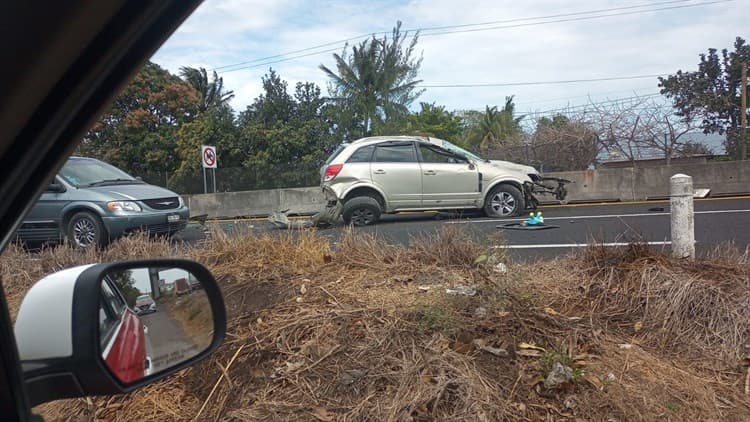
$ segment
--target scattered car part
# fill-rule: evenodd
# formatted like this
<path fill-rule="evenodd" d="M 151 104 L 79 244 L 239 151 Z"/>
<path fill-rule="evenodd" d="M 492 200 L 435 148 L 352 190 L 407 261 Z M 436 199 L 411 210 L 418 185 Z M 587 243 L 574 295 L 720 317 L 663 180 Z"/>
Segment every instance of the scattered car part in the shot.
<path fill-rule="evenodd" d="M 339 201 L 329 201 L 325 209 L 315 214 L 308 220 L 299 221 L 295 220 L 290 220 L 287 215 L 288 210 L 275 211 L 266 219 L 275 227 L 281 229 L 292 229 L 319 228 L 331 226 L 336 223 L 341 215 L 343 207 Z"/>

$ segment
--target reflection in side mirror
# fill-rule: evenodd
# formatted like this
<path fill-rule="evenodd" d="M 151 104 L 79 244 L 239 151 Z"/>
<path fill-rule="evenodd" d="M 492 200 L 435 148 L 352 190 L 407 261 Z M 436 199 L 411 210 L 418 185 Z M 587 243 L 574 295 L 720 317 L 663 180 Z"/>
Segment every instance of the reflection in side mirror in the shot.
<path fill-rule="evenodd" d="M 199 279 L 193 274 L 183 268 L 157 267 L 141 267 L 110 270 L 104 273 L 101 284 L 101 294 L 99 318 L 99 331 L 101 354 L 105 364 L 116 378 L 127 384 L 136 382 L 145 377 L 175 366 L 200 354 L 211 345 L 213 338 L 214 319 L 211 309 L 211 305 Z"/>

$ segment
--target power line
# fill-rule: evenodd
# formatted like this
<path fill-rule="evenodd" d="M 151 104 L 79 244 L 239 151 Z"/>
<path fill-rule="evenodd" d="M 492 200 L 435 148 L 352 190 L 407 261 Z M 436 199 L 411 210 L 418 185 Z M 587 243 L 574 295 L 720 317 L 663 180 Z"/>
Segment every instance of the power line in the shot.
<path fill-rule="evenodd" d="M 731 2 L 735 0 L 717 0 L 700 3 L 665 7 L 625 12 L 623 12 L 573 18 L 561 19 L 539 22 L 524 23 L 511 25 L 495 26 L 483 28 L 469 29 L 450 31 L 436 32 L 420 34 L 420 36 L 430 36 L 451 34 L 477 32 L 492 30 L 525 27 L 567 22 L 580 21 L 609 17 L 631 15 L 643 13 L 696 7 L 722 3 Z"/>
<path fill-rule="evenodd" d="M 692 1 L 693 0 L 673 0 L 643 5 L 612 8 L 526 18 L 511 19 L 507 20 L 436 27 L 429 27 L 403 30 L 404 32 L 415 31 L 428 31 L 442 29 L 463 28 L 475 26 L 485 26 L 489 24 L 520 22 L 532 20 L 538 20 L 570 16 L 577 16 L 638 8 L 642 10 L 602 15 L 586 16 L 577 18 L 538 22 L 531 22 L 514 25 L 497 26 L 491 27 L 427 33 L 422 33 L 421 36 L 429 36 L 512 28 L 591 19 L 624 15 L 629 15 L 642 13 L 708 5 L 735 1 L 733 0 L 717 0 L 692 4 L 653 8 L 655 6 Z M 391 32 L 374 32 L 314 46 L 247 61 L 215 67 L 214 70 L 220 71 L 225 68 L 221 73 L 225 73 L 250 68 L 263 66 L 318 54 L 322 54 L 338 50 L 340 48 L 323 50 L 273 61 L 269 60 L 339 44 L 377 35 L 386 35 Z M 265 62 L 248 66 L 243 65 L 259 62 Z"/>
<path fill-rule="evenodd" d="M 652 93 L 654 94 L 639 95 L 628 97 L 624 97 L 594 102 L 578 105 L 559 108 L 540 111 L 531 111 L 521 112 L 518 114 L 548 114 L 558 112 L 579 110 L 599 105 L 633 102 L 646 99 L 660 96 L 660 93 Z"/>
<path fill-rule="evenodd" d="M 518 86 L 543 85 L 582 83 L 620 80 L 627 80 L 653 78 L 666 75 L 664 74 L 654 74 L 652 75 L 643 75 L 627 76 L 611 77 L 567 80 L 547 81 L 521 82 L 501 83 L 486 83 L 464 84 L 432 84 L 418 85 L 418 87 L 425 88 L 466 88 L 489 87 L 503 87 Z"/>
<path fill-rule="evenodd" d="M 613 94 L 631 93 L 634 95 L 642 95 L 654 93 L 652 92 L 642 92 L 646 90 L 652 91 L 650 90 L 654 87 L 643 87 L 645 88 L 628 89 L 611 91 L 588 93 L 585 95 L 560 97 L 534 101 L 523 101 L 519 103 L 514 103 L 518 106 L 527 106 L 537 104 L 562 101 L 576 99 L 598 97 Z"/>
<path fill-rule="evenodd" d="M 412 29 L 405 29 L 404 32 L 415 31 L 428 31 L 489 25 L 494 24 L 518 22 L 530 20 L 536 20 L 547 19 L 605 12 L 638 8 L 644 8 L 669 4 L 690 2 L 695 0 L 673 0 L 667 1 L 635 6 L 619 7 L 579 12 L 524 18 L 519 18 L 476 23 L 442 26 L 428 27 Z M 376 32 L 363 34 L 340 40 L 326 43 L 265 57 L 216 67 L 212 70 L 219 70 L 231 67 L 273 59 L 333 45 L 338 45 L 363 38 L 369 37 L 375 35 L 386 35 L 390 32 Z"/>

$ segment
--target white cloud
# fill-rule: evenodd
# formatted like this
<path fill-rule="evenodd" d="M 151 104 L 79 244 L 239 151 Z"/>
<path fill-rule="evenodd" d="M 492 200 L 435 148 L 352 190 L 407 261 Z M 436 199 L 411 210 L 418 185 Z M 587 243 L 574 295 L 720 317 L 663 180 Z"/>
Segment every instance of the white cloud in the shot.
<path fill-rule="evenodd" d="M 750 13 L 750 8 L 741 6 L 746 0 L 706 6 L 540 25 L 436 36 L 423 35 L 417 47 L 425 54 L 420 77 L 427 84 L 501 83 L 580 79 L 660 73 L 694 68 L 699 54 L 709 47 L 731 47 L 736 35 L 743 35 Z M 404 28 L 442 26 L 553 15 L 642 4 L 629 1 L 542 1 L 424 0 L 371 2 L 339 0 L 308 2 L 300 0 L 265 1 L 257 0 L 207 0 L 154 57 L 154 61 L 173 71 L 184 65 L 211 68 L 257 59 L 373 32 L 389 31 L 400 18 Z M 451 89 L 430 87 L 419 100 L 444 104 L 450 109 L 482 108 L 487 104 L 501 104 L 506 95 L 515 95 L 520 108 L 549 109 L 587 102 L 587 94 L 595 98 L 613 98 L 657 91 L 656 80 L 635 80 L 572 84 Z M 261 77 L 271 66 L 293 87 L 297 81 L 314 81 L 324 90 L 327 80 L 317 66 L 334 64 L 329 52 L 222 74 L 227 87 L 235 91 L 234 107 L 240 112 L 261 92 Z M 525 23 L 518 21 L 501 24 L 507 26 Z"/>

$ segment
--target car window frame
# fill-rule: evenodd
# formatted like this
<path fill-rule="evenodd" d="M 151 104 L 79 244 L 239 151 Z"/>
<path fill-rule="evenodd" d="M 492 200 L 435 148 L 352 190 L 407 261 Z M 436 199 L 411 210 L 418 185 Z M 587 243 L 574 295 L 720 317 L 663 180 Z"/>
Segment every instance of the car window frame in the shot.
<path fill-rule="evenodd" d="M 347 158 L 346 163 L 348 164 L 369 163 L 373 162 L 373 159 L 377 145 L 373 144 L 362 146 L 351 153 L 349 157 Z M 369 155 L 368 160 L 364 161 L 351 161 L 352 157 L 360 151 L 368 148 L 371 149 Z"/>
<path fill-rule="evenodd" d="M 411 164 L 409 163 L 419 164 L 420 162 L 417 149 L 414 142 L 408 141 L 391 141 L 382 143 L 375 144 L 375 148 L 371 159 L 371 163 L 380 163 L 385 164 L 389 163 L 394 164 Z M 377 161 L 377 152 L 378 148 L 385 147 L 398 147 L 401 146 L 410 146 L 412 150 L 413 157 L 413 161 Z"/>
<path fill-rule="evenodd" d="M 119 292 L 119 290 L 109 278 L 105 277 L 102 281 L 102 290 L 105 286 L 110 290 L 115 301 L 119 301 L 122 306 L 120 313 L 115 309 L 114 309 L 112 301 L 105 297 L 104 291 L 101 293 L 100 300 L 100 305 L 104 311 L 104 312 L 110 319 L 112 323 L 104 331 L 102 329 L 100 320 L 100 345 L 104 351 L 106 345 L 110 342 L 117 331 L 117 327 L 121 324 L 125 315 L 129 309 L 126 302 Z"/>
<path fill-rule="evenodd" d="M 471 164 L 468 158 L 459 155 L 453 152 L 435 145 L 423 143 L 419 143 L 417 147 L 420 163 L 431 164 Z M 459 161 L 455 163 L 446 162 L 442 162 L 426 161 L 422 153 L 422 148 L 432 150 L 439 154 L 450 156 Z"/>

